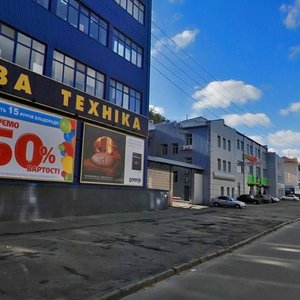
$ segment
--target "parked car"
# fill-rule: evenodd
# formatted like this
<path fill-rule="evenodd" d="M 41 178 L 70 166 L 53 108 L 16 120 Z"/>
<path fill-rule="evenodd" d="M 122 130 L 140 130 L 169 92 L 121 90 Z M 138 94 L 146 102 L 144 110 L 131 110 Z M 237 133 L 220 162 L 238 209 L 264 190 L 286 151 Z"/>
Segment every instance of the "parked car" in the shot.
<path fill-rule="evenodd" d="M 231 207 L 239 208 L 243 208 L 247 205 L 244 202 L 236 200 L 230 197 L 226 196 L 220 196 L 213 198 L 211 201 L 212 205 L 218 207 L 218 206 Z"/>
<path fill-rule="evenodd" d="M 276 197 L 274 197 L 270 195 L 267 196 L 270 196 L 272 204 L 273 203 L 279 203 L 280 199 Z"/>
<path fill-rule="evenodd" d="M 260 195 L 255 195 L 254 198 L 261 203 L 271 203 L 272 201 L 271 196 L 266 194 L 258 194 Z"/>
<path fill-rule="evenodd" d="M 290 194 L 288 195 L 283 196 L 279 199 L 282 200 L 286 200 L 299 201 L 299 197 L 298 197 L 293 194 Z"/>
<path fill-rule="evenodd" d="M 260 204 L 261 202 L 252 195 L 247 194 L 243 194 L 239 196 L 238 195 L 237 200 L 239 201 L 246 202 L 244 203 Z"/>

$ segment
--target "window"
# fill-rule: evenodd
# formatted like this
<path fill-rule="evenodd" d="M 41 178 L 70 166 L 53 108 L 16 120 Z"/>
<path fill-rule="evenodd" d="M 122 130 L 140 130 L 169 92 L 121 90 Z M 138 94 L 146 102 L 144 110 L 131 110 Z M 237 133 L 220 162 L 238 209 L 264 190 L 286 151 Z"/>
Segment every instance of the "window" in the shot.
<path fill-rule="evenodd" d="M 44 69 L 45 51 L 45 45 L 17 31 L 10 27 L 0 23 L 0 57 L 7 60 L 17 64 L 25 68 L 29 69 L 38 74 L 43 74 Z"/>
<path fill-rule="evenodd" d="M 145 9 L 143 4 L 138 0 L 115 0 L 116 4 L 117 3 L 123 8 L 132 16 L 139 22 L 142 24 L 144 24 Z"/>
<path fill-rule="evenodd" d="M 263 169 L 263 178 L 266 178 L 267 176 L 267 169 Z"/>
<path fill-rule="evenodd" d="M 218 135 L 217 137 L 218 141 L 218 147 L 221 148 L 221 136 Z"/>
<path fill-rule="evenodd" d="M 231 173 L 231 162 L 228 162 L 228 172 Z"/>
<path fill-rule="evenodd" d="M 221 196 L 224 196 L 224 187 L 221 187 Z"/>
<path fill-rule="evenodd" d="M 100 43 L 105 46 L 107 45 L 108 23 L 75 0 L 58 0 L 56 8 L 56 14 L 65 21 L 67 22 L 92 38 L 96 40 Z"/>
<path fill-rule="evenodd" d="M 223 160 L 223 172 L 226 172 L 226 162 L 227 161 Z"/>
<path fill-rule="evenodd" d="M 258 158 L 261 158 L 261 153 L 260 149 L 257 149 L 257 154 Z"/>
<path fill-rule="evenodd" d="M 141 47 L 140 47 L 130 39 L 124 35 L 119 31 L 115 29 L 114 28 L 113 35 L 113 51 L 133 64 L 140 68 L 142 67 L 143 53 L 143 51 Z"/>
<path fill-rule="evenodd" d="M 249 175 L 253 175 L 253 165 L 250 165 L 248 166 L 249 170 Z"/>
<path fill-rule="evenodd" d="M 260 167 L 256 167 L 256 175 L 257 177 L 261 177 L 261 168 Z"/>
<path fill-rule="evenodd" d="M 178 154 L 178 143 L 173 143 L 172 146 L 172 154 Z"/>
<path fill-rule="evenodd" d="M 168 144 L 161 144 L 161 154 L 163 155 L 167 155 L 168 153 Z"/>
<path fill-rule="evenodd" d="M 241 141 L 241 151 L 244 151 L 244 143 L 245 142 Z"/>
<path fill-rule="evenodd" d="M 253 147 L 254 146 L 250 145 L 250 154 L 253 155 Z"/>
<path fill-rule="evenodd" d="M 131 111 L 141 114 L 141 106 L 142 94 L 137 91 L 115 80 L 111 79 L 110 84 L 110 93 L 109 100 L 113 103 Z"/>
<path fill-rule="evenodd" d="M 237 139 L 237 148 L 239 151 L 240 147 L 240 141 L 241 140 Z"/>
<path fill-rule="evenodd" d="M 226 150 L 226 140 L 227 139 L 223 138 L 223 149 Z"/>
<path fill-rule="evenodd" d="M 244 163 L 240 161 L 238 161 L 237 166 L 237 171 L 238 173 L 242 173 L 243 175 L 244 171 Z"/>
<path fill-rule="evenodd" d="M 232 141 L 228 140 L 228 151 L 232 152 L 231 151 L 231 142 Z"/>
<path fill-rule="evenodd" d="M 178 171 L 173 171 L 173 182 L 178 182 Z"/>
<path fill-rule="evenodd" d="M 191 147 L 192 143 L 192 134 L 185 134 L 185 145 L 190 145 Z"/>
<path fill-rule="evenodd" d="M 49 0 L 34 0 L 35 2 L 47 9 L 49 8 Z"/>
<path fill-rule="evenodd" d="M 54 53 L 52 68 L 52 78 L 53 78 L 68 85 L 79 89 L 99 98 L 104 98 L 104 92 L 105 76 L 101 73 L 61 53 L 55 50 Z"/>
<path fill-rule="evenodd" d="M 250 154 L 250 146 L 251 145 L 247 144 L 247 154 Z"/>
<path fill-rule="evenodd" d="M 217 159 L 218 169 L 220 172 L 221 170 L 221 159 Z"/>
<path fill-rule="evenodd" d="M 232 188 L 232 190 L 231 194 L 232 192 L 231 197 L 234 198 L 234 194 L 235 190 L 233 186 Z"/>
<path fill-rule="evenodd" d="M 230 196 L 230 187 L 227 187 L 227 196 Z"/>

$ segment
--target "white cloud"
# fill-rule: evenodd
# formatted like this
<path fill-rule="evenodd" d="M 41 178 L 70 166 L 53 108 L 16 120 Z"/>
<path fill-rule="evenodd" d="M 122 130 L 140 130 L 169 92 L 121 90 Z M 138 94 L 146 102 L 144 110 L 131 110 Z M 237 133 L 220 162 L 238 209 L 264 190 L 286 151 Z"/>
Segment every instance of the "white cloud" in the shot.
<path fill-rule="evenodd" d="M 149 109 L 152 110 L 153 110 L 154 113 L 157 113 L 161 115 L 164 115 L 164 109 L 165 108 L 152 105 L 149 105 Z"/>
<path fill-rule="evenodd" d="M 254 136 L 249 136 L 249 138 L 250 138 L 258 143 L 262 145 L 266 145 L 266 142 L 264 137 L 257 135 L 252 135 Z"/>
<path fill-rule="evenodd" d="M 168 41 L 165 37 L 165 39 L 158 40 L 152 45 L 151 52 L 151 56 L 155 56 L 159 54 L 163 49 L 164 47 L 168 42 L 166 41 Z"/>
<path fill-rule="evenodd" d="M 244 114 L 228 114 L 221 117 L 225 120 L 225 122 L 228 126 L 235 127 L 241 125 L 250 126 L 248 127 L 262 126 L 266 126 L 271 124 L 271 122 L 269 118 L 266 114 L 262 113 L 253 114 L 251 113 L 248 113 Z"/>
<path fill-rule="evenodd" d="M 249 137 L 262 145 L 268 145 L 268 152 L 276 152 L 280 156 L 285 156 L 291 158 L 297 158 L 300 163 L 300 132 L 296 132 L 291 130 L 281 130 L 267 136 L 263 136 L 255 135 Z"/>
<path fill-rule="evenodd" d="M 193 29 L 195 30 L 185 30 L 180 33 L 179 33 L 173 37 L 172 38 L 172 39 L 178 47 L 183 48 L 185 48 L 192 43 L 195 42 L 197 34 L 199 33 L 199 30 L 197 29 Z"/>
<path fill-rule="evenodd" d="M 282 108 L 279 112 L 280 114 L 284 116 L 289 114 L 290 113 L 296 112 L 300 112 L 300 102 L 293 102 L 295 103 L 291 103 L 288 107 L 289 108 L 283 109 Z"/>
<path fill-rule="evenodd" d="M 282 148 L 293 147 L 299 147 L 300 149 L 300 132 L 296 132 L 291 130 L 281 130 L 277 132 L 272 134 L 269 134 L 268 139 L 269 144 L 274 147 Z"/>
<path fill-rule="evenodd" d="M 290 60 L 294 60 L 298 58 L 300 55 L 300 45 L 298 46 L 294 46 L 289 48 L 289 56 L 288 56 Z"/>
<path fill-rule="evenodd" d="M 153 43 L 151 51 L 151 56 L 155 56 L 161 52 L 162 52 L 165 47 L 172 49 L 172 48 L 176 51 L 178 51 L 180 47 L 181 48 L 185 48 L 195 41 L 198 34 L 200 32 L 198 28 L 193 30 L 185 30 L 177 34 L 171 38 L 164 38 L 157 40 Z"/>
<path fill-rule="evenodd" d="M 220 107 L 225 108 L 229 107 L 232 103 L 243 104 L 249 101 L 256 101 L 261 97 L 262 93 L 259 89 L 251 85 L 246 84 L 242 81 L 230 80 L 225 81 L 215 81 L 210 83 L 203 89 L 197 91 L 191 96 L 198 102 L 193 105 L 194 110 L 200 110 L 211 107 L 216 108 Z"/>
<path fill-rule="evenodd" d="M 291 5 L 289 5 L 285 4 L 280 7 L 281 12 L 285 14 L 286 14 L 286 16 L 283 22 L 288 29 L 293 29 L 299 26 L 300 24 L 300 0 L 295 0 L 295 3 Z"/>
<path fill-rule="evenodd" d="M 285 149 L 281 151 L 281 156 L 285 156 L 291 158 L 295 158 L 295 156 L 298 160 L 299 163 L 300 161 L 300 149 Z"/>

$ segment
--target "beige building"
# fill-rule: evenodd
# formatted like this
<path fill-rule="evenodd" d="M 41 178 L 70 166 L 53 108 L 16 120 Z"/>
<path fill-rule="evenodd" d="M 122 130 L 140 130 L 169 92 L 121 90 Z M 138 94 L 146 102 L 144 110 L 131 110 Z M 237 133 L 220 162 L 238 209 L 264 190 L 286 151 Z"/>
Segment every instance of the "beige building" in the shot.
<path fill-rule="evenodd" d="M 284 162 L 284 177 L 285 189 L 286 193 L 294 193 L 296 188 L 297 189 L 299 188 L 298 173 L 298 162 L 297 158 L 292 158 L 282 157 L 282 158 Z"/>

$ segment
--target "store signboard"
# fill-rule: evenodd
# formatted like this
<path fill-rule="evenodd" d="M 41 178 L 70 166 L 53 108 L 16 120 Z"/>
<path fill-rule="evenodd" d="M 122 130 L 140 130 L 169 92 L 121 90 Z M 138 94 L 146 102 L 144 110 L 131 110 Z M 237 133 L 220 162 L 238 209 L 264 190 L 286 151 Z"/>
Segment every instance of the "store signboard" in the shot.
<path fill-rule="evenodd" d="M 59 182 L 72 182 L 74 171 L 74 160 L 76 137 L 76 130 L 77 124 L 76 120 L 21 105 L 0 98 L 0 177 L 5 178 L 17 178 L 31 180 L 56 181 Z"/>
<path fill-rule="evenodd" d="M 144 137 L 148 135 L 148 118 L 139 114 L 132 112 L 114 104 L 63 84 L 44 76 L 38 74 L 9 62 L 0 58 L 0 93 L 26 100 L 31 102 L 58 110 L 68 114 L 76 115 L 82 118 L 124 130 Z"/>
<path fill-rule="evenodd" d="M 85 124 L 84 128 L 82 156 L 81 171 L 81 182 L 85 183 L 100 184 L 109 184 L 135 186 L 143 186 L 144 139 L 139 138 L 132 136 L 123 134 L 112 130 L 89 124 Z"/>

